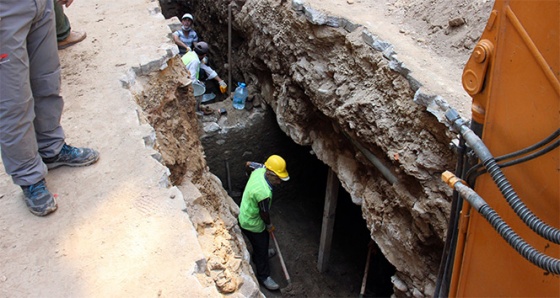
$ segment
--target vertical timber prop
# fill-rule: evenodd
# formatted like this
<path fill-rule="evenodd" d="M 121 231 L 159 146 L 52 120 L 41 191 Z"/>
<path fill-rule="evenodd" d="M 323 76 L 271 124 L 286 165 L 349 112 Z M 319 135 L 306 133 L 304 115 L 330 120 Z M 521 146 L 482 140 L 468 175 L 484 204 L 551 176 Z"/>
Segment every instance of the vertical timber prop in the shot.
<path fill-rule="evenodd" d="M 330 168 L 328 172 L 323 219 L 320 240 L 320 244 L 318 258 L 318 270 L 322 273 L 327 270 L 332 241 L 332 234 L 334 225 L 338 195 L 339 186 L 340 182 L 333 171 Z"/>

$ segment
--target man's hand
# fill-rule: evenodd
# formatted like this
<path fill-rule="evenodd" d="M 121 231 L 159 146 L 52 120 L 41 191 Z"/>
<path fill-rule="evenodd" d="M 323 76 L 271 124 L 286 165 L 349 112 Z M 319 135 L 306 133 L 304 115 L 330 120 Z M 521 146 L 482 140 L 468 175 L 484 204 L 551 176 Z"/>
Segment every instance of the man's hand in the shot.
<path fill-rule="evenodd" d="M 227 85 L 223 80 L 219 82 L 220 90 L 222 94 L 226 93 L 227 89 Z"/>
<path fill-rule="evenodd" d="M 266 228 L 269 233 L 273 232 L 275 231 L 275 227 L 271 224 L 267 225 L 266 224 Z"/>

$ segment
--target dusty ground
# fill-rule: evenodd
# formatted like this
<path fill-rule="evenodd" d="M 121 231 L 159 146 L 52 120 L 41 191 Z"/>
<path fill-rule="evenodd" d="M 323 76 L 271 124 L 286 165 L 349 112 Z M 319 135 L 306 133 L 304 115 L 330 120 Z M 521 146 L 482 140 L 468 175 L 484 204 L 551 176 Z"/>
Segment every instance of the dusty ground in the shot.
<path fill-rule="evenodd" d="M 159 295 L 178 296 L 190 291 L 195 296 L 218 296 L 216 286 L 202 286 L 193 273 L 198 271 L 196 262 L 204 258 L 195 230 L 190 220 L 182 210 L 185 206 L 182 194 L 175 188 L 166 187 L 167 170 L 150 155 L 155 152 L 144 145 L 143 138 L 151 134 L 151 127 L 141 124 L 136 104 L 129 91 L 122 87 L 120 80 L 131 68 L 140 66 L 143 60 L 155 60 L 166 54 L 158 51 L 167 41 L 167 29 L 161 16 L 148 13 L 155 5 L 142 1 L 77 1 L 66 10 L 74 29 L 87 31 L 88 36 L 81 44 L 59 51 L 62 67 L 62 94 L 66 100 L 62 121 L 69 145 L 95 147 L 101 154 L 99 162 L 87 168 L 62 168 L 51 171 L 46 178 L 50 190 L 58 196 L 59 209 L 53 214 L 44 218 L 35 217 L 25 207 L 21 191 L 4 172 L 0 172 L 0 251 L 0 297 L 30 297 L 155 296 Z M 138 33 L 134 21 L 140 19 L 145 27 Z"/>
<path fill-rule="evenodd" d="M 184 212 L 183 194 L 176 188 L 166 185 L 166 169 L 150 156 L 156 152 L 144 145 L 143 138 L 152 134 L 151 128 L 139 120 L 136 103 L 128 90 L 122 87 L 121 81 L 132 68 L 163 56 L 162 44 L 168 44 L 168 29 L 162 16 L 157 13 L 157 2 L 135 1 L 78 0 L 66 11 L 74 29 L 87 31 L 88 37 L 84 42 L 60 52 L 62 67 L 62 92 L 66 102 L 62 123 L 66 130 L 68 142 L 73 145 L 94 147 L 101 152 L 101 160 L 89 168 L 60 169 L 50 172 L 47 178 L 49 187 L 59 197 L 59 211 L 45 218 L 37 218 L 28 212 L 22 200 L 21 192 L 3 171 L 0 175 L 0 209 L 4 211 L 0 219 L 0 297 L 52 296 L 183 296 L 186 292 L 193 296 L 220 296 L 213 284 L 202 282 L 191 273 L 197 272 L 197 263 L 205 254 L 197 238 L 196 228 Z M 440 63 L 442 71 L 449 71 L 453 88 L 447 82 L 434 82 L 435 88 L 455 90 L 460 83 L 460 71 L 481 30 L 491 1 L 423 1 L 419 0 L 371 1 L 312 1 L 313 5 L 375 28 L 375 32 L 387 32 L 385 38 L 395 44 L 397 53 L 420 73 L 423 64 Z M 299 253 L 285 240 L 283 254 L 293 260 Z M 322 287 L 315 280 L 299 288 L 304 295 L 310 295 L 309 287 Z M 404 58 L 414 56 L 417 48 L 433 54 L 408 60 Z M 465 24 L 451 28 L 449 22 L 458 18 L 464 19 Z M 331 292 L 312 292 L 327 296 L 340 293 L 335 289 Z M 280 230 L 278 237 L 293 239 L 296 235 L 286 235 Z M 293 214 L 300 219 L 310 214 Z M 308 253 L 312 255 L 315 247 L 310 246 Z"/>

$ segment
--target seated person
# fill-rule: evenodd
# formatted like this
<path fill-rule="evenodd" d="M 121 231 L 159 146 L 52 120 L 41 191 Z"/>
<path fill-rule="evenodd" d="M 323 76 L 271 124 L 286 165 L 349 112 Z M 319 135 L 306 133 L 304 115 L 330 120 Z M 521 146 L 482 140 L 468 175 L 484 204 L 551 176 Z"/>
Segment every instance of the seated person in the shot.
<path fill-rule="evenodd" d="M 194 20 L 192 15 L 188 13 L 183 15 L 181 22 L 183 26 L 178 30 L 173 33 L 173 38 L 179 49 L 179 54 L 182 56 L 187 52 L 192 49 L 194 43 L 198 42 L 198 36 L 192 27 Z"/>
<path fill-rule="evenodd" d="M 207 76 L 206 80 L 215 79 L 219 84 L 221 93 L 225 93 L 227 89 L 227 85 L 217 74 L 214 70 L 207 65 L 201 62 L 205 58 L 209 51 L 208 44 L 202 41 L 195 44 L 193 51 L 189 51 L 182 57 L 182 61 L 186 66 L 187 70 L 189 71 L 191 80 L 195 81 L 199 81 L 200 70 L 203 69 Z"/>

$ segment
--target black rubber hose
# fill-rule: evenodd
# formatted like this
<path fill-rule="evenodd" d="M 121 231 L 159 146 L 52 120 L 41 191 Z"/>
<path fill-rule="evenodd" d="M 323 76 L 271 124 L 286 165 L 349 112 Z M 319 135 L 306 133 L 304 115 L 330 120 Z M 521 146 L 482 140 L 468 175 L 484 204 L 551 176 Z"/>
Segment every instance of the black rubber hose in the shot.
<path fill-rule="evenodd" d="M 458 229 L 459 217 L 462 206 L 462 199 L 456 189 L 453 192 L 451 208 L 446 238 L 438 272 L 435 289 L 433 297 L 449 297 L 449 288 L 453 266 L 453 261 L 455 254 L 454 248 L 456 247 Z M 461 137 L 459 138 L 458 153 L 458 158 L 455 175 L 461 177 L 464 173 L 466 159 L 465 144 L 465 140 Z"/>
<path fill-rule="evenodd" d="M 517 194 L 493 158 L 490 158 L 483 162 L 487 170 L 500 190 L 505 199 L 522 221 L 530 228 L 542 237 L 556 244 L 560 244 L 560 230 L 545 223 L 536 216 L 531 211 L 519 198 Z"/>
<path fill-rule="evenodd" d="M 498 164 L 500 168 L 503 168 L 518 164 L 538 157 L 547 153 L 560 146 L 560 140 L 556 140 L 555 142 L 542 149 L 538 151 L 533 152 L 520 158 L 501 163 Z M 486 173 L 486 169 L 482 168 L 483 165 L 479 163 L 471 168 L 467 173 L 465 179 L 469 184 L 469 185 L 473 185 L 476 178 L 482 174 Z M 499 157 L 495 158 L 496 162 L 499 162 L 506 159 L 506 155 Z"/>
<path fill-rule="evenodd" d="M 491 153 L 476 133 L 467 126 L 465 122 L 454 109 L 447 109 L 445 116 L 452 125 L 455 130 L 460 132 L 467 144 L 471 147 L 483 164 L 506 200 L 513 210 L 522 220 L 525 224 L 540 236 L 556 244 L 560 244 L 560 230 L 545 223 L 532 213 L 528 207 L 521 201 L 511 185 L 501 170 Z"/>
<path fill-rule="evenodd" d="M 492 208 L 487 205 L 483 205 L 478 211 L 510 245 L 513 248 L 526 259 L 537 266 L 549 272 L 556 274 L 560 274 L 560 260 L 550 257 L 538 251 L 526 242 L 510 228 Z"/>
<path fill-rule="evenodd" d="M 530 160 L 545 154 L 560 146 L 560 140 L 555 141 L 555 142 L 540 150 L 524 156 L 520 158 L 501 163 L 499 164 L 501 168 L 504 168 Z M 501 161 L 498 159 L 496 159 L 496 161 Z"/>
<path fill-rule="evenodd" d="M 459 181 L 453 185 L 453 186 L 470 205 L 482 215 L 494 228 L 506 242 L 522 256 L 529 261 L 539 267 L 555 274 L 560 274 L 560 260 L 553 258 L 538 251 L 525 241 L 511 229 L 495 211 L 471 188 Z"/>
<path fill-rule="evenodd" d="M 542 147 L 557 138 L 560 134 L 560 129 L 559 129 L 553 133 L 546 138 L 530 146 L 520 150 L 495 158 L 497 162 L 516 157 L 533 151 Z M 483 164 L 478 163 L 470 169 L 467 173 L 465 177 L 461 177 L 464 179 L 472 186 L 474 183 L 474 179 L 486 171 L 479 171 Z M 558 147 L 558 139 L 554 144 L 552 148 L 549 146 L 541 151 L 551 150 Z M 509 164 L 515 161 L 508 161 L 507 163 L 499 164 L 502 168 L 511 165 Z M 512 165 L 526 160 L 528 156 L 516 160 Z M 548 152 L 548 151 L 538 155 L 531 158 L 534 158 Z M 476 176 L 471 177 L 474 173 Z"/>
<path fill-rule="evenodd" d="M 560 135 L 560 129 L 559 129 L 553 133 L 549 136 L 541 141 L 530 146 L 515 152 L 508 154 L 502 156 L 498 158 L 496 158 L 498 161 L 512 158 L 535 150 L 545 145 L 555 139 Z"/>

